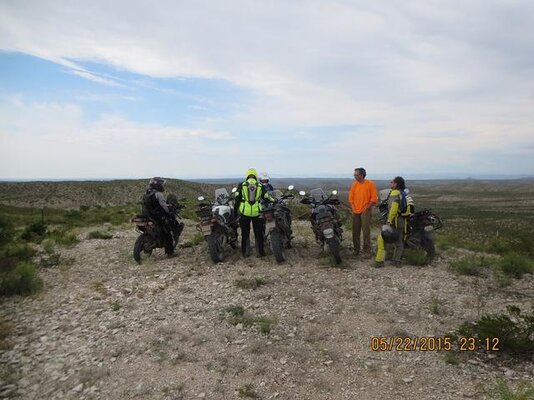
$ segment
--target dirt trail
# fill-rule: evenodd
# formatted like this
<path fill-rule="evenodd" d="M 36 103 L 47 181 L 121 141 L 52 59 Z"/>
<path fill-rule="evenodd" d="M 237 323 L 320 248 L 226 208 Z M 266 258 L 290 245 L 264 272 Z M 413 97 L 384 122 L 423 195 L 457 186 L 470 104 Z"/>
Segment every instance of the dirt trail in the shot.
<path fill-rule="evenodd" d="M 9 367 L 12 380 L 0 382 L 0 396 L 31 399 L 230 399 L 256 396 L 262 399 L 481 399 L 499 376 L 511 383 L 534 378 L 533 362 L 510 364 L 491 354 L 462 354 L 457 365 L 445 362 L 445 352 L 397 351 L 374 352 L 369 349 L 372 336 L 441 336 L 468 319 L 475 319 L 479 312 L 503 311 L 507 305 L 516 304 L 527 310 L 532 306 L 534 279 L 530 274 L 506 288 L 494 290 L 490 278 L 457 277 L 448 271 L 446 257 L 436 260 L 432 266 L 374 269 L 368 260 L 355 259 L 345 250 L 345 269 L 332 268 L 310 237 L 297 239 L 286 264 L 276 265 L 273 257 L 241 259 L 237 251 L 230 255 L 225 263 L 214 265 L 209 261 L 205 244 L 180 249 L 177 257 L 168 260 L 160 251 L 146 264 L 138 267 L 130 256 L 136 232 L 126 230 L 115 232 L 112 240 L 83 240 L 72 249 L 62 250 L 62 256 L 74 258 L 73 264 L 40 270 L 46 290 L 31 298 L 4 299 L 0 317 L 10 329 L 7 349 L 0 350 L 0 361 Z M 243 306 L 249 316 L 263 316 L 275 321 L 268 335 L 244 324 L 232 325 L 225 307 Z M 255 289 L 239 289 L 236 280 L 262 278 L 267 282 Z M 297 231 L 307 232 L 308 226 L 297 223 Z M 186 235 L 194 231 L 189 225 Z"/>

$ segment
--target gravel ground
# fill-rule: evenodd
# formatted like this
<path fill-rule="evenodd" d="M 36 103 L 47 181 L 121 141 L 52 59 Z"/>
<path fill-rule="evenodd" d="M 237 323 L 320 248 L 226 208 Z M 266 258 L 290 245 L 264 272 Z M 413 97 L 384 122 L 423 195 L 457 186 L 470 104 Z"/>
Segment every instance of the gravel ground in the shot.
<path fill-rule="evenodd" d="M 499 377 L 514 387 L 518 382 L 534 380 L 533 361 L 514 362 L 501 354 L 472 352 L 456 353 L 429 351 L 371 351 L 371 337 L 442 336 L 466 320 L 475 320 L 480 313 L 502 311 L 511 303 L 530 311 L 534 296 L 534 278 L 529 274 L 505 288 L 498 288 L 491 278 L 458 277 L 446 269 L 452 255 L 443 255 L 430 266 L 374 269 L 369 261 L 351 256 L 348 239 L 344 241 L 343 268 L 334 268 L 309 235 L 309 226 L 297 222 L 295 247 L 288 251 L 289 261 L 278 266 L 272 256 L 242 259 L 237 251 L 229 254 L 224 263 L 214 265 L 209 261 L 206 243 L 179 249 L 176 257 L 169 259 L 159 250 L 150 260 L 139 267 L 130 255 L 137 234 L 130 229 L 114 231 L 111 240 L 83 240 L 73 248 L 61 250 L 63 259 L 72 261 L 39 271 L 46 289 L 32 297 L 3 299 L 0 314 L 4 339 L 0 352 L 0 398 L 49 399 L 230 399 L 238 398 L 292 399 L 484 399 Z M 249 318 L 239 323 L 223 310 L 230 306 L 241 306 Z M 254 317 L 264 317 L 272 322 L 269 333 L 261 333 Z M 239 288 L 239 280 L 260 282 L 256 289 Z M 195 232 L 189 220 L 184 242 Z"/>

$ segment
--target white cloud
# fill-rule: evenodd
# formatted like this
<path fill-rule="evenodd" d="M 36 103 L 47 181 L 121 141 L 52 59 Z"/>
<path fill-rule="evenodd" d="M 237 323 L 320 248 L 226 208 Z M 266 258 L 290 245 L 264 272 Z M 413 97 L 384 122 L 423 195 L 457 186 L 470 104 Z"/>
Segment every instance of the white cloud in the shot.
<path fill-rule="evenodd" d="M 389 169 L 398 164 L 382 161 L 392 159 L 395 152 L 388 147 L 412 144 L 403 169 L 420 162 L 423 168 L 449 168 L 453 162 L 468 170 L 471 164 L 480 166 L 479 153 L 487 151 L 506 154 L 521 145 L 531 146 L 534 128 L 534 69 L 534 37 L 531 32 L 534 3 L 527 1 L 407 1 L 400 4 L 395 1 L 288 1 L 253 2 L 242 0 L 161 1 L 157 5 L 143 1 L 98 1 L 75 3 L 64 0 L 45 0 L 29 3 L 12 0 L 0 2 L 0 49 L 32 54 L 64 65 L 80 76 L 109 85 L 119 85 L 123 83 L 81 68 L 78 64 L 85 60 L 107 63 L 118 68 L 154 77 L 186 77 L 219 78 L 254 90 L 257 95 L 233 117 L 237 125 L 270 128 L 308 127 L 334 125 L 364 125 L 373 127 L 368 136 L 369 161 Z M 82 126 L 80 137 L 103 143 L 141 138 L 149 130 L 162 139 L 182 141 L 198 138 L 223 139 L 232 136 L 223 132 L 141 125 L 115 117 L 103 118 L 90 128 Z M 336 159 L 340 170 L 351 164 L 349 149 L 358 147 L 362 140 L 360 136 L 331 146 L 330 159 L 339 152 L 346 155 Z M 73 108 L 66 119 L 52 129 L 59 136 L 81 126 Z M 534 172 L 534 161 L 515 162 L 511 157 L 511 165 Z M 462 137 L 447 137 L 447 132 L 464 132 Z M 200 151 L 209 153 L 215 149 L 205 145 Z M 280 165 L 292 166 L 283 159 Z"/>

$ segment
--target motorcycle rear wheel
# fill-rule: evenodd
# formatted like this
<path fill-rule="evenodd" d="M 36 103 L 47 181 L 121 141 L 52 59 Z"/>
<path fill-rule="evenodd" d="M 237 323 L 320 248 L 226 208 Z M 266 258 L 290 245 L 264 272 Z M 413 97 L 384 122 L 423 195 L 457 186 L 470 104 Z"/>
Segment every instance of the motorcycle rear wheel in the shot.
<path fill-rule="evenodd" d="M 270 233 L 271 241 L 271 245 L 276 261 L 279 263 L 286 261 L 286 255 L 284 250 L 284 246 L 282 233 L 277 230 L 279 229 L 275 229 Z"/>
<path fill-rule="evenodd" d="M 215 263 L 223 262 L 224 258 L 224 250 L 221 241 L 221 233 L 211 233 L 207 238 L 208 248 L 211 260 Z"/>
<path fill-rule="evenodd" d="M 436 253 L 435 249 L 435 245 L 432 238 L 430 237 L 426 237 L 424 236 L 421 241 L 421 245 L 424 250 L 426 251 L 427 255 L 428 258 L 432 258 L 434 257 Z"/>
<path fill-rule="evenodd" d="M 342 261 L 340 253 L 340 244 L 337 238 L 333 237 L 335 238 L 328 239 L 327 241 L 330 252 L 336 263 L 336 264 L 340 264 Z"/>
<path fill-rule="evenodd" d="M 135 261 L 139 264 L 141 264 L 143 260 L 149 258 L 152 254 L 153 249 L 150 245 L 148 235 L 142 233 L 136 240 L 133 251 L 133 257 Z"/>

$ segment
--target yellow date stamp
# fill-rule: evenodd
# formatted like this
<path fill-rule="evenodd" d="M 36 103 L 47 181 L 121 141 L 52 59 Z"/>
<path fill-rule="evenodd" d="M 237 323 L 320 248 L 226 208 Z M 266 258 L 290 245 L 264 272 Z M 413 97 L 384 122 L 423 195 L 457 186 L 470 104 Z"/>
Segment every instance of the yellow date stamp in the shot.
<path fill-rule="evenodd" d="M 479 339 L 472 337 L 463 337 L 455 338 L 444 336 L 440 337 L 436 336 L 407 337 L 399 336 L 384 337 L 372 336 L 370 342 L 370 350 L 375 351 L 448 351 L 456 350 L 461 351 L 500 351 L 500 341 L 498 337 Z"/>

